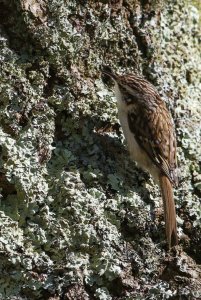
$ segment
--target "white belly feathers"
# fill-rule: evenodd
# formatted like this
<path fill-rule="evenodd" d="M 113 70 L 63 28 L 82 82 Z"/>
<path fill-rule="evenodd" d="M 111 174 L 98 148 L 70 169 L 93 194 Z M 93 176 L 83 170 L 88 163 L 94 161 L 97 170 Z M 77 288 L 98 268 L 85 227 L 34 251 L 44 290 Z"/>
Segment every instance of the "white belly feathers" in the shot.
<path fill-rule="evenodd" d="M 118 112 L 118 114 L 123 131 L 126 140 L 128 145 L 128 148 L 131 158 L 137 162 L 139 167 L 140 167 L 150 172 L 156 181 L 158 182 L 158 171 L 156 167 L 154 167 L 152 162 L 145 152 L 138 144 L 133 133 L 131 131 L 129 127 L 128 120 L 128 111 L 129 107 L 122 99 L 121 93 L 117 84 L 115 82 L 115 92 L 117 100 Z"/>

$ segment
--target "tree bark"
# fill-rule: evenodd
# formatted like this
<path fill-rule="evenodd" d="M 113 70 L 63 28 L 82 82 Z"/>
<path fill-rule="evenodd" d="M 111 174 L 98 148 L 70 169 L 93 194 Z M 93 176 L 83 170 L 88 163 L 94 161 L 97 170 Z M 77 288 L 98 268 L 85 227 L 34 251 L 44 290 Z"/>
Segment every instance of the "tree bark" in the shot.
<path fill-rule="evenodd" d="M 0 210 L 0 299 L 62 299 L 185 299 L 201 298 L 200 261 L 200 213 L 199 198 L 201 194 L 201 182 L 199 170 L 200 139 L 200 66 L 199 23 L 198 10 L 185 0 L 167 1 L 122 0 L 110 1 L 18 0 L 8 1 L 0 0 L 0 52 L 1 66 L 0 89 L 0 191 L 1 195 Z M 156 86 L 171 111 L 177 131 L 180 186 L 175 194 L 180 242 L 179 248 L 166 253 L 163 214 L 160 210 L 161 196 L 153 181 L 130 160 L 127 151 L 117 116 L 116 105 L 112 87 L 104 83 L 100 71 L 103 65 L 110 65 L 117 73 L 139 72 Z"/>

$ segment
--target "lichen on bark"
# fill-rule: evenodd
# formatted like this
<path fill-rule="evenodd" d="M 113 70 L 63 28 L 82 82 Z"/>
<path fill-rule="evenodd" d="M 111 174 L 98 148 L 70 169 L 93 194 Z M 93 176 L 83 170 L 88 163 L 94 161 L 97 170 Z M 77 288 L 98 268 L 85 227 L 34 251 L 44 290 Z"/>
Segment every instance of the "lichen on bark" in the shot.
<path fill-rule="evenodd" d="M 200 73 L 199 22 L 197 9 L 186 1 L 98 1 L 55 0 L 49 1 L 24 0 L 10 1 L 0 0 L 1 7 L 0 52 L 1 67 L 0 90 L 0 193 L 0 299 L 163 299 L 185 297 L 199 300 L 201 287 L 199 263 L 200 235 L 200 206 L 199 202 L 201 182 L 199 170 L 200 148 Z M 164 228 L 159 191 L 150 178 L 130 161 L 117 117 L 116 101 L 111 87 L 104 84 L 100 70 L 103 64 L 111 65 L 119 73 L 139 71 L 155 85 L 171 111 L 175 122 L 178 142 L 178 158 L 180 170 L 180 187 L 175 193 L 180 241 L 180 249 L 167 255 L 164 244 Z"/>

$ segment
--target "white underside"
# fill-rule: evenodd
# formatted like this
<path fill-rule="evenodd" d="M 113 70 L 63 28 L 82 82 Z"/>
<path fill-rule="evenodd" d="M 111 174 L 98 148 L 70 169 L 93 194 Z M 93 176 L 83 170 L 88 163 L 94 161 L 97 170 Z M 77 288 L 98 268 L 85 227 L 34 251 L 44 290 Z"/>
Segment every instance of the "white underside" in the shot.
<path fill-rule="evenodd" d="M 127 118 L 128 112 L 128 106 L 124 103 L 126 102 L 122 101 L 121 92 L 120 92 L 117 84 L 115 82 L 115 92 L 117 100 L 118 114 L 123 131 L 125 138 L 127 142 L 129 152 L 132 159 L 137 162 L 138 166 L 149 172 L 153 176 L 154 180 L 158 183 L 158 172 L 157 168 L 153 165 L 153 163 L 146 153 L 138 144 L 135 138 L 133 133 L 130 131 L 128 123 L 128 116 Z"/>

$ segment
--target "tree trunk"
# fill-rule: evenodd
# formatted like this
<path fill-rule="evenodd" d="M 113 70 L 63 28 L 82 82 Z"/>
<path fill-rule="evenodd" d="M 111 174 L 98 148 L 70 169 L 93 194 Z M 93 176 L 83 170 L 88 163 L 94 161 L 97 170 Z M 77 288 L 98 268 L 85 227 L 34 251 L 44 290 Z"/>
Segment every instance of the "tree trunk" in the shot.
<path fill-rule="evenodd" d="M 199 17 L 197 9 L 184 0 L 169 1 L 131 0 L 92 1 L 36 0 L 0 0 L 0 52 L 1 66 L 0 89 L 0 191 L 1 195 L 0 210 L 0 299 L 181 299 L 197 299 L 201 297 L 200 260 L 200 213 L 199 198 L 201 194 L 201 181 L 199 172 L 200 140 L 199 118 L 200 114 L 199 94 L 201 90 L 200 79 Z M 167 254 L 161 197 L 160 192 L 152 180 L 130 160 L 117 116 L 116 102 L 111 84 L 103 81 L 100 69 L 106 64 L 119 73 L 138 72 L 154 84 L 169 107 L 176 125 L 180 184 L 175 196 L 180 241 L 179 247 Z"/>

